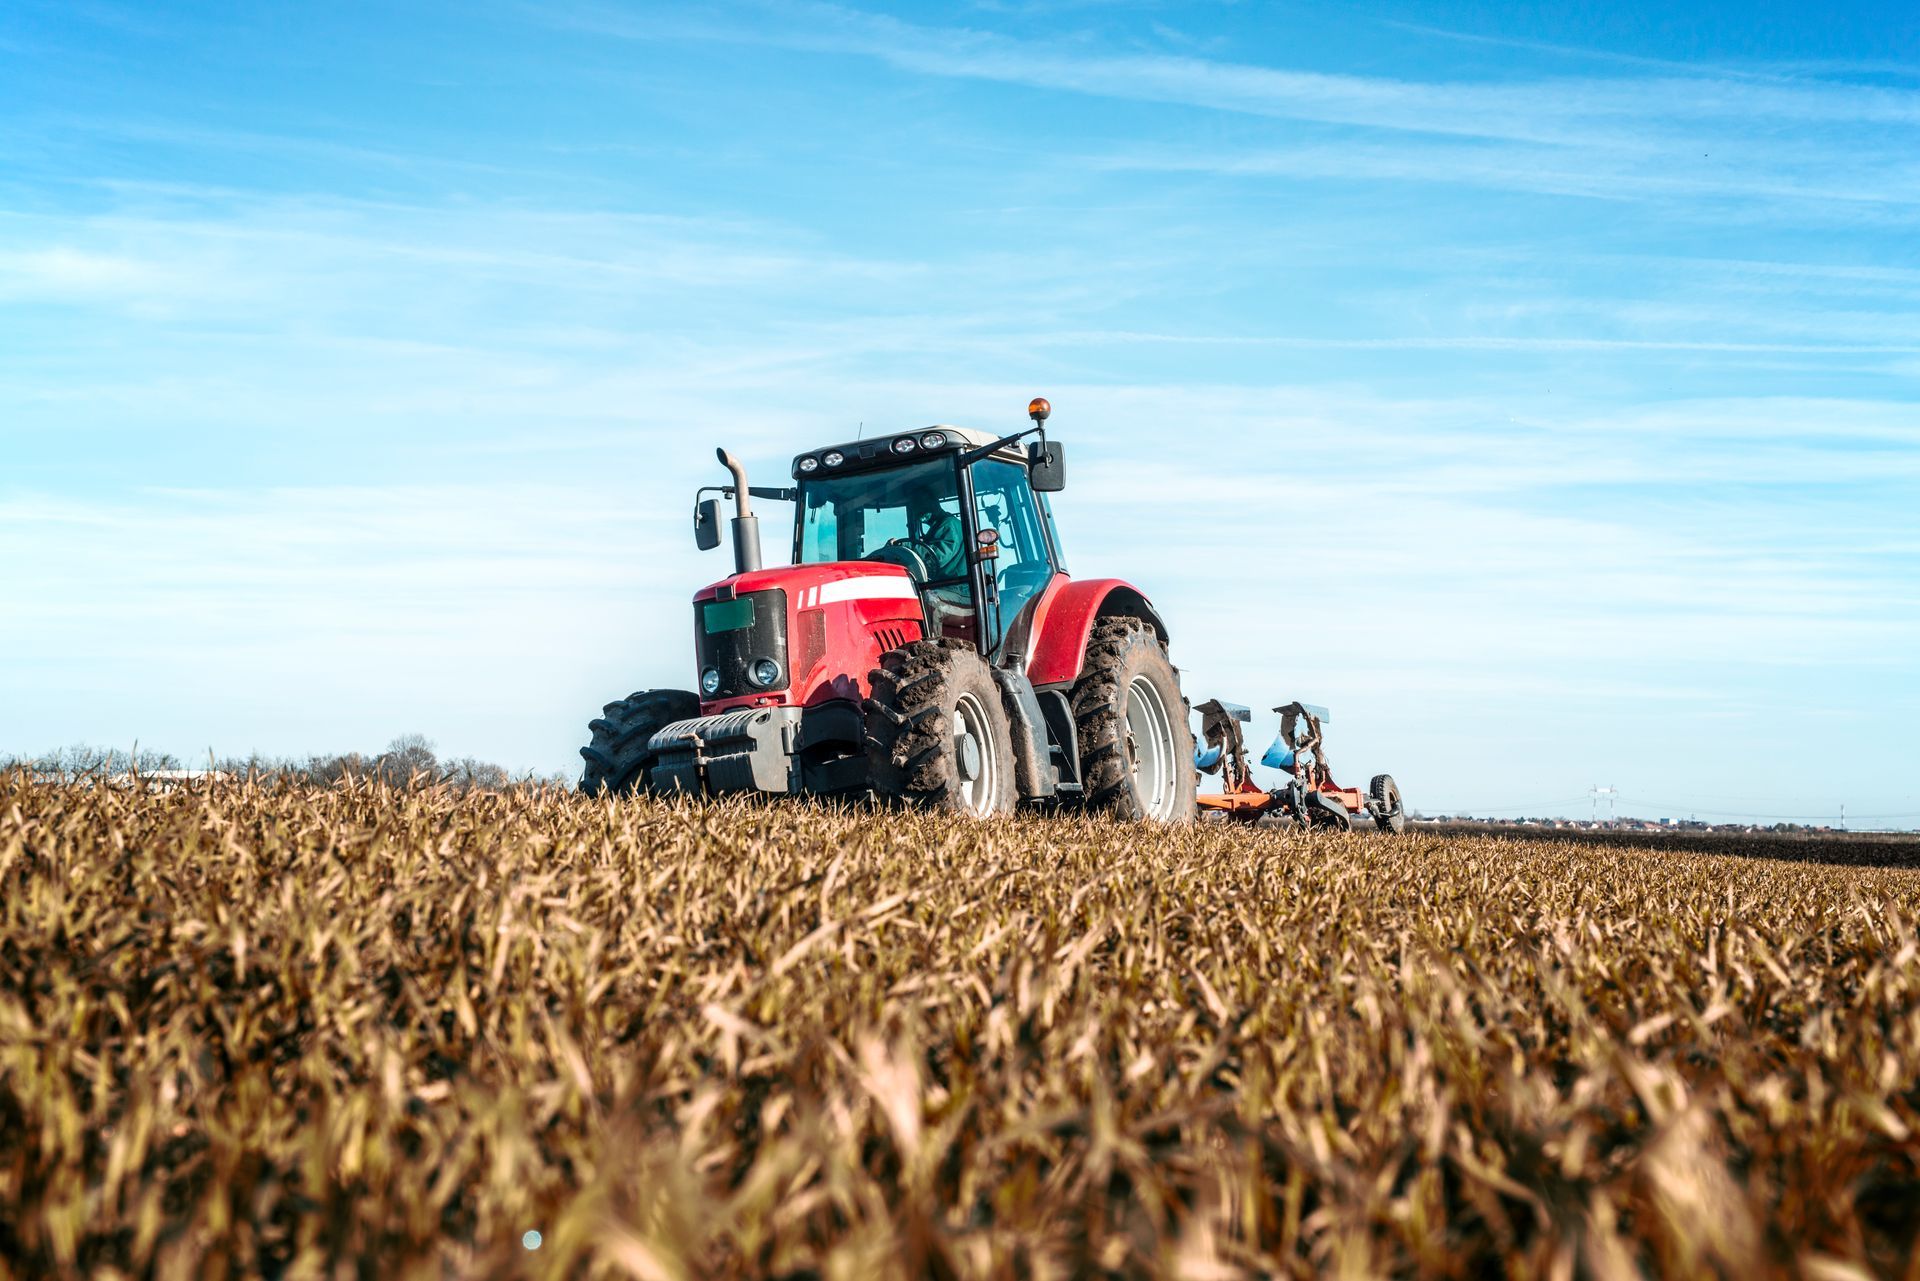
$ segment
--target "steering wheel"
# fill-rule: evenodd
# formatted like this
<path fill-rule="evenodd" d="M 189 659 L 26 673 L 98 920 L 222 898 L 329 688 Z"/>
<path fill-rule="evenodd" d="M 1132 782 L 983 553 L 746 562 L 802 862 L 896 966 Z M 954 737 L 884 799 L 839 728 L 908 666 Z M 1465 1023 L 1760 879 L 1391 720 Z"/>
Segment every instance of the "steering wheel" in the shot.
<path fill-rule="evenodd" d="M 898 565 L 906 570 L 918 585 L 924 583 L 930 578 L 930 568 L 924 554 L 908 540 L 895 538 L 860 559 L 868 561 Z"/>

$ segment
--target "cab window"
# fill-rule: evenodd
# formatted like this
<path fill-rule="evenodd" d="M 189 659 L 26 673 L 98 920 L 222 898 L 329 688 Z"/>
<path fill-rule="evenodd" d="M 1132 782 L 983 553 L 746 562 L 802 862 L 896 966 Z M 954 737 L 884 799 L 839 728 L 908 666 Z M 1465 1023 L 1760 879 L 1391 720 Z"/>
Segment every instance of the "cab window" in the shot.
<path fill-rule="evenodd" d="M 998 459 L 987 459 L 974 464 L 972 471 L 976 531 L 994 530 L 999 553 L 982 567 L 993 575 L 999 600 L 991 644 L 996 645 L 1020 610 L 1046 587 L 1055 572 L 1025 465 Z"/>
<path fill-rule="evenodd" d="M 797 543 L 797 563 L 805 564 L 864 559 L 894 540 L 913 538 L 917 532 L 910 527 L 910 503 L 931 493 L 941 510 L 957 517 L 959 510 L 957 474 L 950 459 L 930 459 L 925 462 L 877 471 L 825 477 L 808 477 L 803 483 Z"/>

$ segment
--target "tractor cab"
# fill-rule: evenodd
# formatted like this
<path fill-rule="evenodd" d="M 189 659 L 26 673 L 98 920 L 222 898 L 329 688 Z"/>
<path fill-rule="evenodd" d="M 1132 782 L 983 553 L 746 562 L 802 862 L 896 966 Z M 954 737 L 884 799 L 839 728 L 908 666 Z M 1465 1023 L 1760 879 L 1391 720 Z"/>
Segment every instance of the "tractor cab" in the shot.
<path fill-rule="evenodd" d="M 1065 568 L 1046 494 L 1062 488 L 1063 460 L 1058 443 L 1036 441 L 1030 448 L 974 430 L 942 425 L 895 437 L 838 445 L 797 456 L 792 467 L 797 486 L 793 557 L 794 565 L 870 562 L 906 569 L 920 596 L 928 635 L 971 642 L 985 656 L 1001 657 L 1011 625 Z"/>

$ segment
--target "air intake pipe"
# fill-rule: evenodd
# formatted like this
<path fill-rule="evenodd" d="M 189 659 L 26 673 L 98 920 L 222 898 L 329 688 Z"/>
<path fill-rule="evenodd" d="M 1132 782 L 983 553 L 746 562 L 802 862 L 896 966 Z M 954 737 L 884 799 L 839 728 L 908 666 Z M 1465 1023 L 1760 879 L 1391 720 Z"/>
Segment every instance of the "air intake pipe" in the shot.
<path fill-rule="evenodd" d="M 762 560 L 757 518 L 752 514 L 750 506 L 750 493 L 744 466 L 736 460 L 722 447 L 716 450 L 718 461 L 732 473 L 736 513 L 731 522 L 736 573 L 743 573 L 760 569 Z"/>

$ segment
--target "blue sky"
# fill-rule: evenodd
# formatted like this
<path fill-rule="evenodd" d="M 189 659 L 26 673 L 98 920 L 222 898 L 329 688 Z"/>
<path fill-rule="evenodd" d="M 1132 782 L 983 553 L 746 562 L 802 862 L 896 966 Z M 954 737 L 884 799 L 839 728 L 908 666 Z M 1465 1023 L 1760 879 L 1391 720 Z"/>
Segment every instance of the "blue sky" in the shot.
<path fill-rule="evenodd" d="M 1606 6 L 995 4 L 860 9 L 834 5 L 115 6 L 14 0 L 0 20 L 0 753 L 82 740 L 224 754 L 373 748 L 406 730 L 521 769 L 575 770 L 583 723 L 609 697 L 689 679 L 687 596 L 726 565 L 691 548 L 689 501 L 723 443 L 772 480 L 799 448 L 868 430 L 943 421 L 1013 428 L 1029 395 L 1049 395 L 1073 464 L 1059 510 L 1075 573 L 1136 579 L 1169 615 L 1189 692 L 1266 706 L 1298 696 L 1333 707 L 1333 764 L 1354 777 L 1390 769 L 1417 808 L 1585 812 L 1590 784 L 1618 784 L 1625 812 L 1920 816 L 1920 20 L 1911 6 L 1620 4 Z"/>

